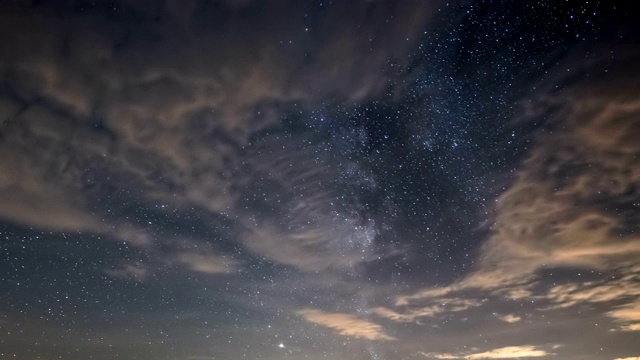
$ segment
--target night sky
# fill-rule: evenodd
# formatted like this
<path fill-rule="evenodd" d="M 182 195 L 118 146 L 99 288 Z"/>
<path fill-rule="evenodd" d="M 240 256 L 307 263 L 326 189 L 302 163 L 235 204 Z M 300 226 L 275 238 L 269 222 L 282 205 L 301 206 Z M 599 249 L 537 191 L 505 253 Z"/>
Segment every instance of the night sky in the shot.
<path fill-rule="evenodd" d="M 152 1 L 8 0 L 0 2 L 0 359 L 138 360 L 356 360 L 509 359 L 640 360 L 640 14 L 632 1 L 528 1 Z"/>

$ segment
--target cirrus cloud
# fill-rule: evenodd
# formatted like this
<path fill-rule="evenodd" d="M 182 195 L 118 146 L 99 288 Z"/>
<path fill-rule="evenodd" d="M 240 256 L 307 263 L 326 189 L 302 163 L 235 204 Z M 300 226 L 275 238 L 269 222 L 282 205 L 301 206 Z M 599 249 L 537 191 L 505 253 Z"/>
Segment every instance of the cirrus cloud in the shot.
<path fill-rule="evenodd" d="M 546 357 L 554 354 L 552 354 L 538 347 L 530 345 L 525 345 L 521 346 L 512 346 L 495 349 L 483 352 L 467 354 L 448 354 L 426 353 L 422 353 L 425 357 L 435 359 L 464 359 L 469 360 L 492 359 L 519 359 L 523 358 Z"/>
<path fill-rule="evenodd" d="M 394 340 L 394 338 L 386 334 L 383 330 L 381 325 L 357 317 L 349 314 L 339 313 L 330 313 L 315 309 L 301 309 L 296 313 L 309 322 L 333 329 L 341 335 L 345 336 L 370 340 Z"/>

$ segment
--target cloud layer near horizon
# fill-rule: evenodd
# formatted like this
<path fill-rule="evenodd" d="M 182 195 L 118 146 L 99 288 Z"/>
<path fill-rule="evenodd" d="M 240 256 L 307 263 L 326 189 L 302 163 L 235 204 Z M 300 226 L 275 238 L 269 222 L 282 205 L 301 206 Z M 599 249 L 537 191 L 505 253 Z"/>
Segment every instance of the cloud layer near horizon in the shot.
<path fill-rule="evenodd" d="M 547 357 L 553 355 L 555 355 L 534 346 L 526 345 L 524 346 L 513 346 L 496 349 L 484 352 L 465 354 L 430 354 L 424 353 L 423 355 L 428 358 L 441 359 L 466 359 L 470 360 L 485 359 L 515 359 L 526 358 Z"/>
<path fill-rule="evenodd" d="M 338 334 L 350 337 L 367 339 L 368 340 L 394 340 L 394 338 L 384 333 L 381 326 L 370 321 L 364 320 L 352 315 L 340 313 L 329 313 L 315 309 L 302 309 L 296 313 L 301 316 L 306 320 L 312 323 L 328 327 L 338 332 Z"/>

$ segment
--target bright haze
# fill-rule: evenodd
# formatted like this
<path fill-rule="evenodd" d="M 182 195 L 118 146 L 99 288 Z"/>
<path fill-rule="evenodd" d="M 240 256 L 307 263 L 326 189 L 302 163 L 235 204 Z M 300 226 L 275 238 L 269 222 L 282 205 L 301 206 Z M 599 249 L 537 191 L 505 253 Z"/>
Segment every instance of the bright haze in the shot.
<path fill-rule="evenodd" d="M 0 2 L 0 359 L 131 360 L 369 360 L 499 359 L 640 360 L 640 27 L 634 1 L 390 1 L 8 0 Z"/>

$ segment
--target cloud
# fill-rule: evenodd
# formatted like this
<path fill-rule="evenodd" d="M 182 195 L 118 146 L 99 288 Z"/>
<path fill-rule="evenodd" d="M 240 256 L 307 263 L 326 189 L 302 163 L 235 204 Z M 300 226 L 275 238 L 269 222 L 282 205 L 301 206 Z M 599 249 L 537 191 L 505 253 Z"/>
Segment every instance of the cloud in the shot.
<path fill-rule="evenodd" d="M 635 324 L 625 325 L 621 326 L 621 330 L 624 331 L 640 331 L 640 323 L 633 323 Z M 634 318 L 637 319 L 637 316 Z M 611 315 L 614 316 L 616 315 Z"/>
<path fill-rule="evenodd" d="M 524 162 L 513 185 L 497 199 L 493 234 L 484 248 L 479 269 L 465 281 L 463 285 L 491 288 L 531 281 L 539 269 L 560 267 L 578 267 L 601 270 L 618 268 L 619 264 L 632 260 L 640 253 L 640 239 L 632 230 L 639 216 L 632 211 L 617 212 L 612 209 L 624 209 L 637 200 L 634 190 L 640 182 L 640 168 L 635 160 L 640 153 L 640 145 L 630 139 L 630 134 L 635 133 L 640 125 L 640 98 L 624 91 L 625 84 L 633 79 L 616 80 L 620 91 L 602 91 L 611 87 L 597 81 L 583 88 L 576 86 L 568 89 L 563 95 L 552 100 L 543 95 L 539 108 L 559 107 L 548 126 L 551 130 L 537 137 L 538 145 L 533 148 Z"/>
<path fill-rule="evenodd" d="M 166 267 L 166 265 L 172 265 L 179 268 L 206 274 L 232 274 L 238 271 L 242 265 L 239 262 L 229 256 L 214 250 L 211 246 L 196 239 L 184 237 L 179 238 L 169 237 L 164 237 L 162 240 L 145 248 L 145 254 L 149 259 L 143 263 L 142 261 L 122 263 L 106 271 L 110 276 L 127 279 L 133 279 L 141 281 L 147 278 L 156 270 L 160 267 Z M 136 236 L 136 232 L 133 231 L 131 236 Z"/>
<path fill-rule="evenodd" d="M 620 275 L 615 278 L 606 281 L 575 283 L 571 283 L 555 286 L 550 288 L 546 296 L 550 300 L 555 303 L 560 307 L 568 307 L 583 303 L 604 303 L 629 299 L 633 299 L 640 296 L 640 273 L 637 266 L 622 271 Z"/>
<path fill-rule="evenodd" d="M 216 274 L 231 273 L 237 270 L 238 266 L 237 262 L 229 258 L 206 251 L 185 251 L 183 252 L 178 252 L 175 256 L 175 261 L 180 264 L 185 266 L 190 270 L 210 274 Z"/>
<path fill-rule="evenodd" d="M 521 300 L 529 298 L 533 295 L 532 287 L 536 285 L 536 281 L 528 284 L 520 284 L 513 286 L 494 290 L 492 293 L 497 295 L 503 298 L 513 300 Z"/>
<path fill-rule="evenodd" d="M 608 312 L 607 311 L 607 315 L 615 319 L 619 322 L 623 324 L 620 328 L 624 331 L 640 331 L 640 300 L 635 299 L 637 300 L 631 303 L 615 307 L 615 309 Z"/>
<path fill-rule="evenodd" d="M 369 259 L 372 255 L 371 245 L 377 234 L 373 223 L 360 225 L 358 220 L 336 214 L 326 213 L 328 214 L 316 214 L 315 219 L 308 219 L 306 227 L 298 228 L 291 226 L 285 228 L 266 222 L 256 226 L 251 226 L 250 231 L 243 239 L 248 248 L 254 252 L 281 264 L 291 265 L 305 271 L 318 271 L 330 268 L 341 269 L 350 269 L 357 263 Z"/>
<path fill-rule="evenodd" d="M 640 330 L 640 287 L 640 268 L 636 265 L 620 270 L 616 276 L 603 281 L 581 282 L 574 282 L 555 286 L 550 288 L 544 298 L 548 300 L 553 304 L 550 308 L 565 308 L 587 304 L 605 304 L 613 308 L 605 314 L 620 324 L 620 329 L 626 331 L 636 331 Z"/>
<path fill-rule="evenodd" d="M 384 333 L 381 326 L 372 322 L 358 318 L 352 315 L 340 313 L 329 313 L 314 309 L 304 309 L 297 312 L 297 314 L 304 318 L 306 321 L 333 329 L 337 331 L 341 335 L 369 340 L 394 340 L 394 338 Z"/>
<path fill-rule="evenodd" d="M 529 345 L 524 345 L 522 346 L 511 346 L 478 353 L 468 354 L 448 354 L 426 353 L 421 353 L 428 358 L 443 359 L 466 359 L 470 360 L 485 359 L 517 359 L 524 358 L 545 357 L 554 355 L 538 347 Z"/>
<path fill-rule="evenodd" d="M 111 226 L 106 232 L 111 235 L 117 239 L 125 242 L 139 248 L 147 248 L 152 245 L 154 241 L 154 237 L 149 232 L 137 227 L 130 225 L 123 224 L 117 225 L 112 223 Z"/>
<path fill-rule="evenodd" d="M 198 208 L 233 219 L 246 229 L 243 245 L 260 257 L 309 271 L 352 265 L 371 254 L 356 255 L 361 248 L 356 242 L 369 241 L 375 226 L 348 213 L 334 214 L 327 204 L 318 207 L 317 195 L 308 191 L 290 193 L 291 225 L 318 218 L 311 228 L 293 230 L 263 216 L 256 206 L 242 207 L 243 189 L 237 184 L 251 184 L 265 174 L 264 164 L 246 162 L 256 152 L 252 142 L 264 129 L 280 127 L 283 113 L 292 108 L 305 111 L 321 104 L 328 97 L 340 102 L 360 101 L 377 94 L 388 85 L 389 74 L 383 70 L 392 62 L 402 60 L 429 20 L 436 3 L 380 4 L 341 3 L 309 18 L 286 16 L 291 13 L 305 13 L 304 4 L 295 2 L 264 8 L 257 2 L 220 2 L 225 11 L 210 7 L 207 1 L 194 0 L 177 9 L 169 2 L 162 6 L 148 6 L 139 2 L 115 1 L 118 12 L 105 13 L 99 5 L 80 13 L 46 3 L 3 4 L 0 13 L 0 71 L 6 75 L 0 98 L 2 135 L 0 157 L 0 219 L 51 231 L 82 231 L 105 234 L 148 248 L 156 239 L 144 231 L 144 222 L 120 219 L 120 214 L 108 213 L 113 204 L 169 204 L 180 212 Z M 291 173 L 272 174 L 271 180 L 285 187 L 294 178 L 312 179 L 306 171 L 282 179 L 277 177 Z M 205 261 L 190 254 L 180 260 L 196 269 L 206 269 Z M 340 174 L 320 174 L 327 184 Z M 262 221 L 257 228 L 250 218 Z M 302 166 L 295 158 L 294 169 Z"/>
<path fill-rule="evenodd" d="M 508 323 L 516 323 L 521 321 L 522 319 L 522 318 L 513 314 L 508 314 L 504 316 L 501 316 L 500 319 L 501 320 Z"/>
<path fill-rule="evenodd" d="M 640 215 L 635 209 L 639 198 L 640 170 L 637 159 L 640 155 L 640 146 L 635 135 L 640 130 L 640 99 L 631 85 L 638 82 L 637 75 L 618 76 L 612 69 L 612 74 L 590 80 L 589 84 L 580 81 L 564 86 L 561 93 L 556 93 L 557 86 L 569 80 L 558 77 L 541 86 L 541 90 L 523 102 L 524 113 L 516 118 L 520 121 L 542 122 L 546 116 L 547 122 L 522 162 L 511 185 L 496 198 L 489 236 L 481 249 L 473 270 L 459 280 L 440 288 L 428 288 L 396 298 L 396 305 L 420 308 L 420 302 L 469 291 L 514 300 L 535 296 L 547 290 L 539 276 L 547 270 L 573 268 L 598 271 L 606 274 L 619 272 L 637 262 L 640 251 L 640 238 L 637 231 Z M 596 286 L 573 284 L 555 288 L 556 294 L 550 294 L 552 301 L 567 307 L 582 301 L 606 302 L 614 299 L 627 301 L 636 293 L 635 286 L 622 285 L 613 281 Z M 607 314 L 613 317 L 633 319 L 635 306 L 628 304 Z M 632 59 L 638 58 L 636 54 L 625 54 Z M 577 286 L 579 291 L 571 290 Z"/>
<path fill-rule="evenodd" d="M 362 206 L 357 201 L 349 202 L 340 200 L 341 186 L 352 186 L 340 182 L 340 168 L 306 142 L 306 136 L 287 140 L 266 138 L 252 146 L 243 159 L 245 166 L 237 175 L 235 187 L 240 194 L 234 210 L 240 214 L 245 230 L 240 239 L 250 251 L 278 263 L 292 266 L 307 272 L 331 269 L 351 270 L 358 262 L 387 256 L 380 252 L 374 252 L 374 244 L 379 233 L 379 226 L 374 219 L 362 217 Z"/>
<path fill-rule="evenodd" d="M 378 316 L 399 322 L 413 322 L 425 317 L 433 317 L 442 313 L 448 313 L 464 311 L 481 305 L 482 301 L 470 299 L 458 298 L 435 297 L 428 300 L 427 302 L 419 305 L 412 304 L 412 307 L 401 307 L 397 310 L 393 310 L 383 307 L 374 308 L 372 312 Z"/>
<path fill-rule="evenodd" d="M 71 189 L 61 188 L 50 181 L 50 171 L 55 171 L 57 167 L 63 167 L 65 160 L 57 158 L 54 151 L 48 152 L 39 150 L 37 143 L 31 144 L 26 143 L 24 138 L 20 139 L 9 138 L 0 143 L 0 171 L 0 217 L 25 225 L 57 231 L 83 231 L 100 232 L 105 230 L 104 224 L 97 218 L 89 213 L 85 200 Z M 23 114 L 21 121 L 28 121 Z"/>
<path fill-rule="evenodd" d="M 106 273 L 113 277 L 125 279 L 131 279 L 135 280 L 140 281 L 144 280 L 148 274 L 148 270 L 144 267 L 142 263 L 137 262 L 135 263 L 122 264 L 115 268 L 107 270 Z"/>

